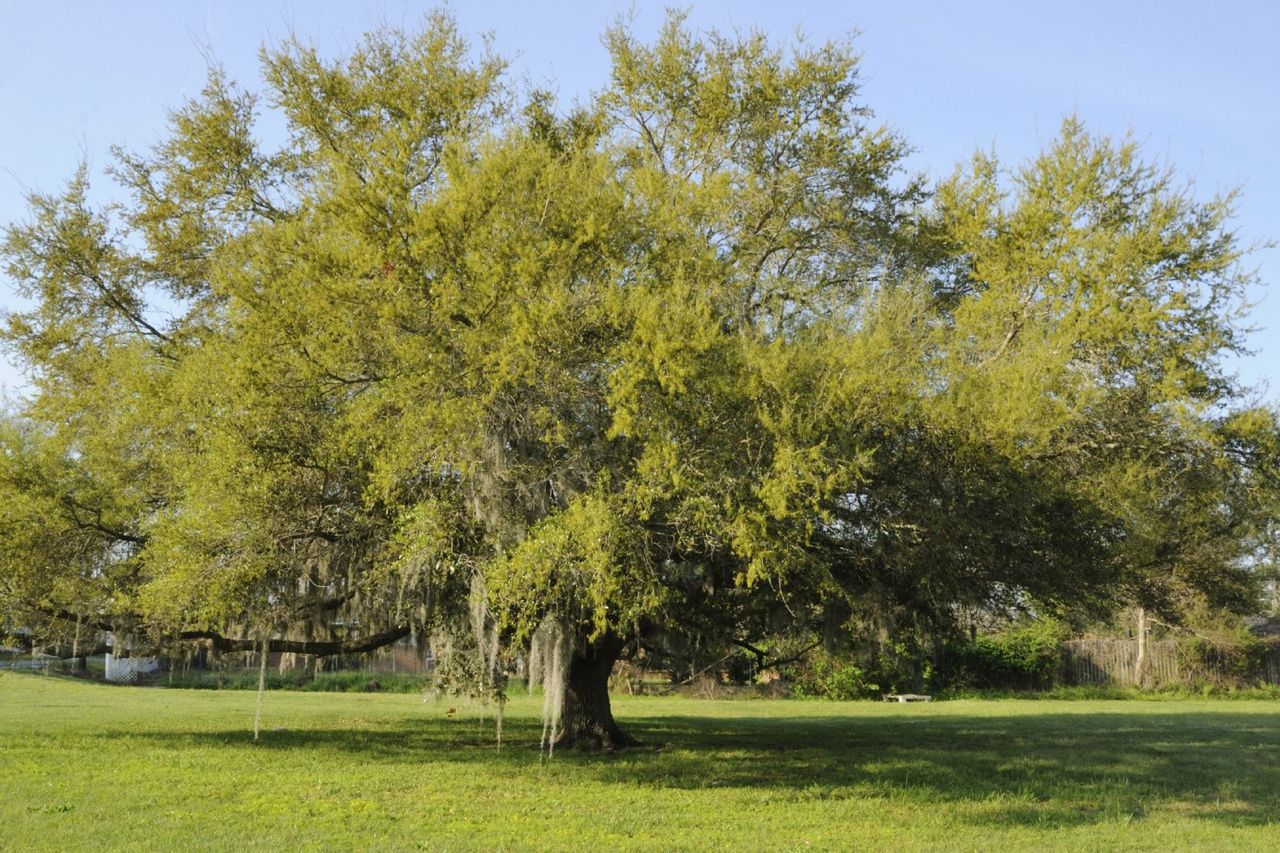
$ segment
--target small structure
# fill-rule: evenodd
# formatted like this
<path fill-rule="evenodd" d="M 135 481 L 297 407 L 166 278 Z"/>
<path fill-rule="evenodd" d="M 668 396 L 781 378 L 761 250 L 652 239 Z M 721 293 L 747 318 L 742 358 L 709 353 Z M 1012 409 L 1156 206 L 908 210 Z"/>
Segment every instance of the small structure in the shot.
<path fill-rule="evenodd" d="M 160 662 L 155 657 L 136 657 L 120 658 L 108 653 L 105 657 L 105 677 L 107 681 L 118 683 L 133 684 L 137 682 L 140 676 L 156 672 L 160 667 Z"/>
<path fill-rule="evenodd" d="M 886 694 L 882 697 L 885 702 L 896 701 L 900 703 L 921 701 L 924 702 L 932 702 L 932 696 L 919 694 Z"/>

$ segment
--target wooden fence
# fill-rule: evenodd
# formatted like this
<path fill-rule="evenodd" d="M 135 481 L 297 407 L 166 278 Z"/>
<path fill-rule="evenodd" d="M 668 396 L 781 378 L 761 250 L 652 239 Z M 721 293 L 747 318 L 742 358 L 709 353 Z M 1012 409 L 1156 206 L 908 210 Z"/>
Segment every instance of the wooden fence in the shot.
<path fill-rule="evenodd" d="M 1167 639 L 1148 642 L 1146 667 L 1149 686 L 1210 684 L 1223 686 L 1280 685 L 1280 646 L 1274 645 L 1264 653 L 1245 661 L 1229 647 L 1201 647 L 1193 652 L 1178 640 Z M 1113 685 L 1132 686 L 1138 684 L 1136 671 L 1138 644 L 1137 638 L 1079 639 L 1066 642 L 1062 652 L 1060 675 L 1066 685 Z"/>

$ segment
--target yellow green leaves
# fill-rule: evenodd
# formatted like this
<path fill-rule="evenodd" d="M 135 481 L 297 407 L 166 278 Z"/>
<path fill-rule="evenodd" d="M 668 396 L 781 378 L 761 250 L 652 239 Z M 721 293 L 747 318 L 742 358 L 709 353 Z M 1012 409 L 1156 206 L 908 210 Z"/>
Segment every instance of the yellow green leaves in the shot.
<path fill-rule="evenodd" d="M 630 624 L 654 613 L 665 597 L 646 534 L 621 500 L 596 493 L 579 496 L 532 527 L 525 538 L 491 563 L 486 572 L 491 596 L 501 605 L 521 637 L 527 637 L 546 614 L 555 614 L 576 623 L 587 623 L 592 639 L 610 628 Z"/>
<path fill-rule="evenodd" d="M 492 56 L 475 57 L 449 17 L 439 13 L 416 35 L 390 29 L 370 34 L 345 62 L 328 63 L 311 47 L 292 41 L 281 51 L 263 51 L 264 76 L 272 88 L 272 99 L 288 118 L 300 157 L 307 166 L 327 172 L 321 178 L 338 201 L 353 203 L 390 237 L 412 211 L 416 198 L 437 181 L 441 154 L 453 140 L 484 134 L 497 115 L 497 79 L 504 65 Z"/>
<path fill-rule="evenodd" d="M 1180 406 L 1203 397 L 1220 380 L 1219 356 L 1236 345 L 1231 306 L 1241 298 L 1239 254 L 1224 231 L 1227 206 L 1222 200 L 1196 204 L 1166 169 L 1143 162 L 1133 141 L 1117 143 L 1088 134 L 1077 119 L 1068 119 L 1053 146 L 1006 181 L 993 158 L 978 156 L 970 169 L 940 187 L 936 203 L 939 219 L 965 266 L 951 287 L 966 296 L 954 304 L 941 346 L 949 403 L 970 429 L 984 430 L 992 441 L 1040 454 L 1071 431 L 1082 427 L 1108 396 L 1138 385 L 1152 406 Z"/>
<path fill-rule="evenodd" d="M 83 586 L 168 622 L 262 619 L 324 631 L 418 620 L 467 603 L 473 577 L 482 573 L 495 620 L 523 636 L 552 613 L 595 635 L 680 613 L 701 620 L 764 618 L 770 607 L 746 595 L 782 595 L 792 616 L 834 597 L 944 621 L 958 604 L 1086 599 L 1121 578 L 1148 580 L 1186 554 L 1229 551 L 1236 511 L 1261 507 L 1275 424 L 1260 413 L 1234 412 L 1238 391 L 1217 360 L 1238 343 L 1239 250 L 1227 229 L 1229 199 L 1200 203 L 1128 143 L 1094 138 L 1072 119 L 1045 154 L 1011 176 L 983 155 L 926 199 L 920 179 L 899 175 L 906 142 L 870 125 L 850 44 L 775 46 L 762 36 L 697 35 L 675 14 L 653 45 L 611 30 L 612 84 L 586 104 L 562 113 L 548 95 L 505 89 L 498 59 L 471 51 L 448 16 L 433 16 L 421 33 L 377 32 L 337 62 L 295 42 L 264 55 L 266 94 L 258 97 L 213 74 L 203 97 L 174 113 L 171 134 L 145 156 L 121 155 L 116 175 L 131 196 L 117 211 L 91 210 L 82 172 L 61 197 L 34 197 L 32 223 L 10 229 L 3 251 L 9 273 L 37 306 L 10 318 L 7 335 L 36 368 L 39 396 L 25 412 L 40 431 L 53 485 L 20 484 L 15 542 L 65 557 L 32 520 L 55 509 L 84 557 L 51 586 L 24 570 L 23 585 L 62 600 Z M 277 109 L 291 136 L 279 151 L 259 150 L 253 127 L 259 109 Z M 156 322 L 155 294 L 168 292 L 173 319 Z"/>

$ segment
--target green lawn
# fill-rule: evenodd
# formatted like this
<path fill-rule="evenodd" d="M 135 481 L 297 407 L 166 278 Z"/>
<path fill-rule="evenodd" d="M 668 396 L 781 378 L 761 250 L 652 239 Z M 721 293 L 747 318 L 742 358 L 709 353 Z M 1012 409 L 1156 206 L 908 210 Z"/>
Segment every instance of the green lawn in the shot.
<path fill-rule="evenodd" d="M 614 710 L 622 723 L 651 747 L 614 756 L 558 755 L 543 765 L 534 746 L 539 726 L 535 701 L 517 697 L 507 719 L 508 746 L 495 751 L 491 728 L 417 696 L 273 692 L 267 696 L 262 743 L 250 742 L 254 693 L 110 687 L 27 674 L 0 673 L 0 847 L 13 850 L 88 848 L 269 849 L 319 848 L 436 849 L 550 848 L 737 849 L 855 848 L 1280 849 L 1280 703 L 1272 701 L 964 701 L 912 704 L 618 698 Z"/>

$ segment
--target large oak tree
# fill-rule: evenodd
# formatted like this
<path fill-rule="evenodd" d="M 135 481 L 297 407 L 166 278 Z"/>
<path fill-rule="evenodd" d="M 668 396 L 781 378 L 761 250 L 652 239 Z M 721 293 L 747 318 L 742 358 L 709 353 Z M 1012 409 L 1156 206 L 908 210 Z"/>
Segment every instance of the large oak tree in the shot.
<path fill-rule="evenodd" d="M 792 625 L 855 624 L 945 631 L 964 607 L 1104 608 L 1121 597 L 1174 614 L 1191 597 L 1239 598 L 1275 476 L 1275 415 L 1245 402 L 1220 358 L 1240 349 L 1241 250 L 1229 230 L 1230 200 L 1200 201 L 1128 143 L 1093 137 L 1073 118 L 1043 156 L 1012 174 L 982 156 L 931 192 L 901 168 L 907 145 L 858 102 L 858 60 L 847 43 L 773 45 L 761 36 L 696 35 L 674 16 L 651 45 L 618 28 L 605 35 L 614 63 L 609 86 L 567 112 L 548 93 L 512 91 L 496 58 L 472 52 L 447 17 L 433 16 L 420 33 L 375 32 L 348 56 L 331 62 L 297 41 L 263 54 L 264 92 L 255 95 L 212 71 L 204 95 L 173 113 L 170 135 L 149 151 L 115 153 L 119 204 L 92 207 L 83 169 L 61 195 L 33 195 L 29 220 L 10 227 L 3 249 L 10 278 L 35 306 L 9 315 L 6 338 L 32 369 L 34 396 L 3 436 L 0 603 L 12 623 L 110 625 L 161 639 L 327 653 L 362 650 L 451 623 L 473 609 L 486 630 L 517 646 L 551 625 L 569 649 L 561 743 L 627 744 L 608 707 L 607 675 L 626 648 L 692 632 L 746 644 Z M 289 136 L 268 146 L 254 129 L 263 109 L 283 116 Z"/>

